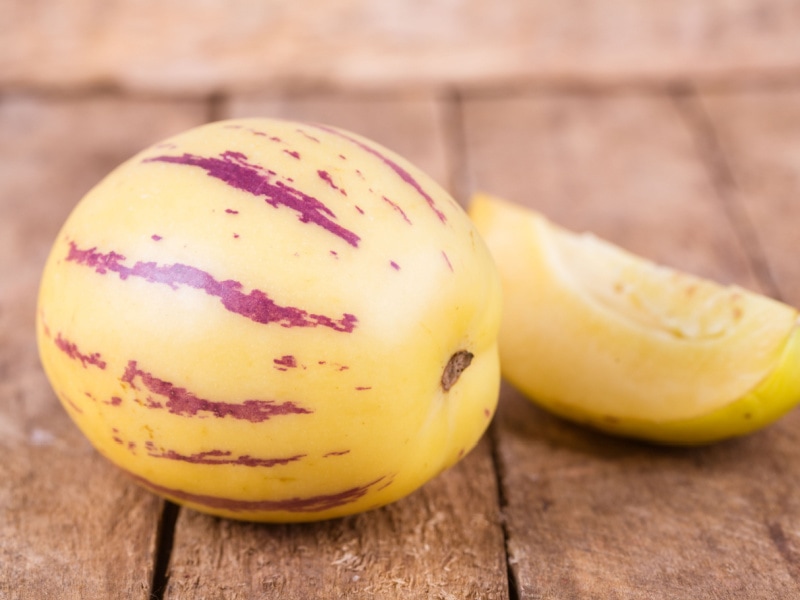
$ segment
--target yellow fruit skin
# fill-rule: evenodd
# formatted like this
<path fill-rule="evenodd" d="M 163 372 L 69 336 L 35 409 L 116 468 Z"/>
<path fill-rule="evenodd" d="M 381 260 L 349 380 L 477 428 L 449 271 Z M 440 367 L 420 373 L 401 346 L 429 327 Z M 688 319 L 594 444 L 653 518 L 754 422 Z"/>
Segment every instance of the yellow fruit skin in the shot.
<path fill-rule="evenodd" d="M 748 434 L 763 428 L 779 419 L 796 406 L 800 400 L 800 330 L 795 328 L 779 361 L 770 375 L 753 390 L 727 405 L 702 416 L 690 419 L 671 421 L 657 421 L 629 418 L 612 418 L 589 414 L 585 411 L 554 401 L 543 403 L 546 409 L 564 418 L 611 434 L 663 444 L 680 445 L 700 445 Z M 519 380 L 515 386 L 523 392 L 526 388 L 525 381 Z"/>
<path fill-rule="evenodd" d="M 41 279 L 36 335 L 45 372 L 67 412 L 96 448 L 143 486 L 178 503 L 218 516 L 257 521 L 307 521 L 337 517 L 378 507 L 404 497 L 466 454 L 483 434 L 496 408 L 500 379 L 497 343 L 501 304 L 499 279 L 490 255 L 462 209 L 426 175 L 389 150 L 349 132 L 318 125 L 265 119 L 245 119 L 215 123 L 185 132 L 141 152 L 108 175 L 75 208 L 56 239 Z M 474 355 L 471 362 L 451 387 L 442 385 L 442 376 L 452 355 Z"/>
<path fill-rule="evenodd" d="M 795 309 L 742 290 L 731 291 L 744 315 L 735 324 L 741 328 L 735 336 L 694 340 L 673 336 L 593 302 L 555 275 L 550 266 L 548 229 L 554 227 L 532 211 L 493 197 L 479 195 L 474 198 L 469 211 L 495 258 L 500 271 L 504 297 L 503 322 L 500 335 L 501 364 L 505 378 L 538 405 L 562 417 L 613 434 L 667 444 L 701 444 L 750 433 L 778 419 L 800 401 L 800 330 Z M 689 278 L 691 286 L 714 285 Z M 673 281 L 684 281 L 679 274 Z"/>

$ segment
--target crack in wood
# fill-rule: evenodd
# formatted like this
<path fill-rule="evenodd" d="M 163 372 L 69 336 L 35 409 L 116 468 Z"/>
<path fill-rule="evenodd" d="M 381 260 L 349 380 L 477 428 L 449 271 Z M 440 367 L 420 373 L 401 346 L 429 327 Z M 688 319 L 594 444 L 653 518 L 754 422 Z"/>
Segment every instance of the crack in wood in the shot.
<path fill-rule="evenodd" d="M 781 526 L 779 522 L 771 522 L 767 524 L 769 536 L 779 554 L 785 563 L 789 574 L 795 582 L 800 582 L 800 560 L 798 560 L 798 555 L 794 550 L 786 534 Z"/>

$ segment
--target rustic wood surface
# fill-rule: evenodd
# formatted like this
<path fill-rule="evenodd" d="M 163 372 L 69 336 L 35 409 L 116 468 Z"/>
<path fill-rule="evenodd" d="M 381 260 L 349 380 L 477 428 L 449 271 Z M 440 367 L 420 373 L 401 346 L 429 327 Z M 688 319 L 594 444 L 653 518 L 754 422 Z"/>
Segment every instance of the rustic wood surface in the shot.
<path fill-rule="evenodd" d="M 542 413 L 508 387 L 495 428 L 508 534 L 508 550 L 520 597 L 723 598 L 788 598 L 800 595 L 795 480 L 800 471 L 796 454 L 798 415 L 794 412 L 775 426 L 747 438 L 696 449 L 664 449 L 591 434 Z M 564 95 L 560 94 L 466 104 L 467 155 L 475 158 L 475 185 L 509 194 L 578 229 L 590 228 L 621 244 L 669 264 L 762 291 L 773 281 L 761 261 L 761 240 L 769 240 L 771 252 L 789 257 L 798 240 L 796 211 L 781 210 L 779 202 L 799 204 L 788 189 L 774 190 L 773 200 L 750 195 L 727 173 L 718 173 L 722 162 L 764 161 L 786 169 L 781 140 L 800 139 L 800 119 L 785 119 L 772 133 L 767 129 L 769 105 L 752 103 L 749 112 L 738 103 L 707 102 L 706 115 L 699 97 L 634 94 Z M 755 143 L 730 139 L 735 158 L 712 155 L 722 147 L 706 139 L 717 120 L 732 130 L 746 122 Z M 748 219 L 750 204 L 759 206 L 759 219 Z M 527 161 L 519 159 L 520 148 L 531 148 Z M 791 281 L 776 271 L 777 286 Z M 800 166 L 800 155 L 794 154 L 794 171 Z M 773 144 L 771 162 L 764 147 Z M 524 143 L 522 134 L 537 141 Z"/>
<path fill-rule="evenodd" d="M 797 37 L 800 14 L 795 0 L 661 0 L 619 0 L 591 3 L 538 0 L 423 0 L 359 0 L 288 2 L 284 0 L 139 0 L 70 0 L 66 2 L 32 2 L 28 0 L 4 0 L 0 5 L 0 38 L 7 39 L 0 61 L 0 83 L 17 86 L 34 85 L 58 89 L 102 85 L 159 92 L 243 91 L 272 85 L 352 87 L 372 89 L 449 84 L 462 86 L 511 85 L 531 79 L 552 83 L 604 84 L 609 83 L 657 83 L 691 76 L 716 84 L 745 81 L 770 81 L 793 75 L 800 66 Z"/>
<path fill-rule="evenodd" d="M 800 5 L 791 0 L 608 2 L 589 9 L 582 3 L 543 0 L 297 3 L 269 0 L 136 2 L 76 0 L 59 2 L 0 1 L 0 385 L 0 599 L 488 598 L 503 600 L 550 598 L 663 598 L 764 599 L 800 597 L 800 453 L 798 412 L 749 437 L 700 448 L 662 448 L 599 435 L 550 416 L 504 384 L 497 416 L 483 441 L 463 461 L 399 503 L 363 515 L 304 525 L 258 525 L 215 519 L 166 503 L 137 487 L 93 451 L 60 407 L 39 365 L 33 331 L 37 281 L 49 247 L 70 208 L 110 169 L 143 147 L 196 124 L 231 116 L 272 115 L 327 122 L 360 132 L 406 155 L 447 187 L 463 205 L 475 189 L 490 192 L 536 208 L 566 227 L 592 231 L 659 262 L 768 294 L 800 308 L 800 37 Z"/>

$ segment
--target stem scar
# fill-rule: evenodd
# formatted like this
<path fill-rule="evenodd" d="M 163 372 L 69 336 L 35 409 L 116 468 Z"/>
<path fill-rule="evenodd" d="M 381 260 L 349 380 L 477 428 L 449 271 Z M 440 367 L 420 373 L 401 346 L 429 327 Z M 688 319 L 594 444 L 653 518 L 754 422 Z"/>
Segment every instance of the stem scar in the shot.
<path fill-rule="evenodd" d="M 458 380 L 461 375 L 470 365 L 474 356 L 472 353 L 465 350 L 460 350 L 453 354 L 445 367 L 441 380 L 441 384 L 444 391 L 449 391 Z"/>

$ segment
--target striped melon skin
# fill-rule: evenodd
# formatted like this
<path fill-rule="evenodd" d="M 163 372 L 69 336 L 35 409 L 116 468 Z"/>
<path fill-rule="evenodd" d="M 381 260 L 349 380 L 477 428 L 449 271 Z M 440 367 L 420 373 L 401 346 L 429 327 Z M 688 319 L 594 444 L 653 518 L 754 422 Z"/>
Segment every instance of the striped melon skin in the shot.
<path fill-rule="evenodd" d="M 37 313 L 37 334 L 42 363 L 54 390 L 72 419 L 100 452 L 152 492 L 204 512 L 243 520 L 304 521 L 336 517 L 378 507 L 403 497 L 464 456 L 479 440 L 495 410 L 499 386 L 497 339 L 501 299 L 498 275 L 487 250 L 458 203 L 422 172 L 391 151 L 353 133 L 321 125 L 266 119 L 239 119 L 201 126 L 148 148 L 113 171 L 80 201 L 58 234 L 42 276 Z"/>

